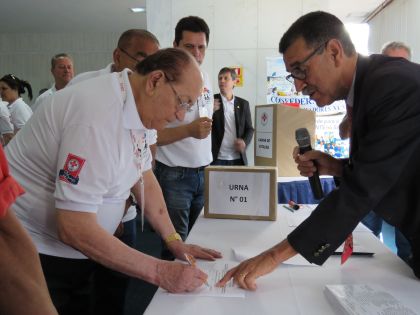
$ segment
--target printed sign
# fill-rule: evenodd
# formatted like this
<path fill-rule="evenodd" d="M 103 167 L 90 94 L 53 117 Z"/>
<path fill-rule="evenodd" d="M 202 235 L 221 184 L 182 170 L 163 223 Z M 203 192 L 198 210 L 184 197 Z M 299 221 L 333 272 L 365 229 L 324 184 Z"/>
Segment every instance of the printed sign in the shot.
<path fill-rule="evenodd" d="M 272 219 L 276 212 L 276 202 L 273 197 L 273 191 L 275 196 L 277 195 L 277 184 L 276 169 L 272 167 L 218 167 L 212 166 L 206 168 L 206 195 L 205 215 L 212 217 L 214 215 L 224 217 L 239 216 L 234 218 L 261 219 Z"/>
<path fill-rule="evenodd" d="M 243 67 L 241 66 L 233 66 L 231 67 L 228 68 L 234 69 L 237 75 L 235 86 L 238 87 L 243 87 Z"/>

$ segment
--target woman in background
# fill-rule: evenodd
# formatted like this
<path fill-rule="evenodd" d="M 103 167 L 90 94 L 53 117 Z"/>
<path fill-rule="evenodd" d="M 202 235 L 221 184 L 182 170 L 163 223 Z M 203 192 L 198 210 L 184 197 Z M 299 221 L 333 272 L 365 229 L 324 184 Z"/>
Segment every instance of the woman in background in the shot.
<path fill-rule="evenodd" d="M 32 90 L 31 85 L 26 81 L 22 80 L 11 74 L 3 76 L 0 80 L 0 93 L 2 100 L 8 103 L 7 107 L 8 107 L 10 114 L 10 120 L 14 126 L 15 134 L 22 128 L 32 115 L 32 111 L 28 105 L 21 99 L 21 94 L 25 93 L 25 89 L 27 90 L 29 99 L 32 100 Z"/>
<path fill-rule="evenodd" d="M 7 107 L 7 103 L 2 101 L 0 97 L 0 143 L 3 147 L 5 145 L 10 141 L 14 134 L 14 127 L 10 119 L 10 113 Z"/>

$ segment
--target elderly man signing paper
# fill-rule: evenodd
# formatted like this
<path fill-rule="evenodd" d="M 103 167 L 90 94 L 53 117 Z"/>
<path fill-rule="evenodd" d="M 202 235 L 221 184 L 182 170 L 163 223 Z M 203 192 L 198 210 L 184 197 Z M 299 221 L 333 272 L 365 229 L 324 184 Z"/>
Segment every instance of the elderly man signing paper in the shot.
<path fill-rule="evenodd" d="M 220 257 L 220 253 L 194 245 L 187 245 L 175 236 L 176 232 L 169 218 L 161 190 L 151 170 L 151 155 L 147 142 L 146 129 L 163 129 L 168 122 L 183 119 L 185 113 L 200 95 L 203 83 L 197 63 L 188 53 L 178 49 L 164 49 L 138 63 L 135 72 L 124 71 L 101 76 L 62 90 L 54 94 L 36 112 L 30 122 L 6 148 L 11 171 L 27 192 L 13 207 L 17 215 L 32 237 L 39 251 L 42 265 L 52 299 L 60 314 L 84 314 L 90 307 L 93 292 L 87 285 L 98 263 L 131 276 L 146 280 L 171 292 L 191 291 L 200 286 L 206 281 L 207 275 L 199 269 L 184 263 L 164 261 L 143 254 L 125 245 L 113 235 L 124 214 L 125 203 L 134 184 L 139 183 L 134 193 L 144 206 L 145 215 L 156 231 L 167 241 L 168 247 L 177 258 L 185 260 L 185 254 L 211 260 Z"/>

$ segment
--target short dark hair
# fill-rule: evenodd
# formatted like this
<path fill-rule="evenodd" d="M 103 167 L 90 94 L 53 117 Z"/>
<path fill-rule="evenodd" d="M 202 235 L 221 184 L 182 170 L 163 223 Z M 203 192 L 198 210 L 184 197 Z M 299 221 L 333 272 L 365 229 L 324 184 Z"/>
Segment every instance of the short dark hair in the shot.
<path fill-rule="evenodd" d="M 348 33 L 345 28 L 344 24 L 335 16 L 329 13 L 320 11 L 316 11 L 304 15 L 294 22 L 281 38 L 279 45 L 279 52 L 283 54 L 298 38 L 302 37 L 309 47 L 317 47 L 331 39 L 338 39 L 342 45 L 345 55 L 350 56 L 355 53 L 355 48 Z"/>
<path fill-rule="evenodd" d="M 219 72 L 218 75 L 224 74 L 225 73 L 229 73 L 231 74 L 231 78 L 236 81 L 237 75 L 236 71 L 232 68 L 227 67 L 223 67 Z"/>
<path fill-rule="evenodd" d="M 125 49 L 129 48 L 131 39 L 135 37 L 137 37 L 154 42 L 157 46 L 160 46 L 159 42 L 155 35 L 148 31 L 144 29 L 129 29 L 121 34 L 117 44 L 119 48 Z"/>
<path fill-rule="evenodd" d="M 32 99 L 32 88 L 30 84 L 26 81 L 20 79 L 12 74 L 8 74 L 4 76 L 0 79 L 0 81 L 1 81 L 5 83 L 12 89 L 17 91 L 19 96 L 25 93 L 25 87 L 28 92 L 28 96 L 31 101 Z"/>
<path fill-rule="evenodd" d="M 384 44 L 384 45 L 382 48 L 381 53 L 384 54 L 388 51 L 386 50 L 402 49 L 406 50 L 409 57 L 409 61 L 411 58 L 411 49 L 409 46 L 402 42 L 396 41 L 392 41 Z"/>
<path fill-rule="evenodd" d="M 54 55 L 51 59 L 51 69 L 54 69 L 56 63 L 58 59 L 63 58 L 67 58 L 73 61 L 70 55 L 66 53 L 61 53 Z"/>
<path fill-rule="evenodd" d="M 200 33 L 201 32 L 205 33 L 207 46 L 209 42 L 209 37 L 210 31 L 208 26 L 206 22 L 201 18 L 197 16 L 189 16 L 183 18 L 179 20 L 175 28 L 175 42 L 178 46 L 180 44 L 178 43 L 182 40 L 183 32 L 184 31 L 188 31 L 196 33 Z"/>
<path fill-rule="evenodd" d="M 160 70 L 164 72 L 167 79 L 174 82 L 178 81 L 178 80 L 186 66 L 195 61 L 191 55 L 187 52 L 181 49 L 175 48 L 167 48 L 160 50 L 154 54 L 147 57 L 140 62 L 136 66 L 136 70 L 139 74 L 146 75 L 153 71 Z"/>

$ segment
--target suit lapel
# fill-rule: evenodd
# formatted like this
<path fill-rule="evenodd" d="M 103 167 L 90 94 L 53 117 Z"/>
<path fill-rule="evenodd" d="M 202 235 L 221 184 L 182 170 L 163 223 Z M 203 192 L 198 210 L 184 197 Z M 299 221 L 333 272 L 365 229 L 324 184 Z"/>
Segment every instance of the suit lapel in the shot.
<path fill-rule="evenodd" d="M 235 96 L 234 102 L 234 106 L 235 124 L 237 137 L 238 137 L 240 133 L 239 130 L 240 129 L 239 127 L 241 107 L 241 103 L 237 97 Z"/>

